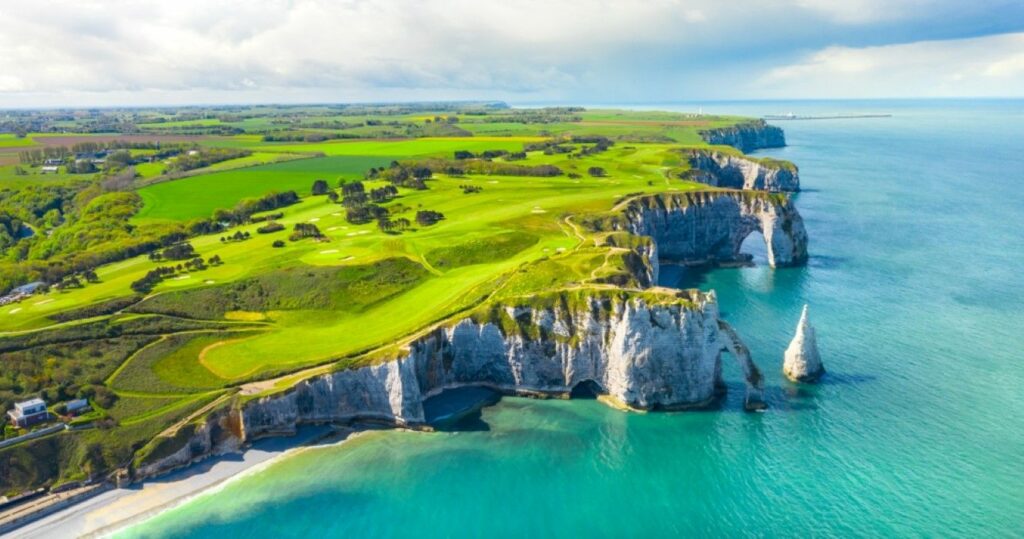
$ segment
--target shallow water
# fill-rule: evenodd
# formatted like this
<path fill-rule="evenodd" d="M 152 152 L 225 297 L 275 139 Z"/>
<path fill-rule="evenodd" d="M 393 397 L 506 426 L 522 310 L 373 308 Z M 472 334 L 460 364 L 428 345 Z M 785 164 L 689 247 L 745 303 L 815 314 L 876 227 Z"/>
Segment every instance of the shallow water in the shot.
<path fill-rule="evenodd" d="M 741 413 L 741 378 L 730 362 L 724 371 L 732 391 L 719 411 L 627 415 L 592 400 L 540 401 L 511 398 L 482 411 L 482 427 L 467 432 L 375 433 L 341 446 L 306 451 L 120 534 L 125 537 L 196 537 L 369 536 L 373 537 L 727 535 L 1024 536 L 1024 362 L 1024 101 L 820 102 L 702 104 L 705 111 L 743 114 L 893 112 L 893 118 L 782 122 L 790 147 L 758 153 L 788 159 L 799 165 L 805 190 L 796 199 L 811 238 L 809 266 L 775 271 L 761 266 L 699 273 L 666 268 L 662 284 L 716 289 L 726 318 L 740 331 L 766 375 L 767 413 Z M 809 304 L 828 374 L 819 386 L 794 386 L 780 376 L 781 358 L 805 302 Z"/>

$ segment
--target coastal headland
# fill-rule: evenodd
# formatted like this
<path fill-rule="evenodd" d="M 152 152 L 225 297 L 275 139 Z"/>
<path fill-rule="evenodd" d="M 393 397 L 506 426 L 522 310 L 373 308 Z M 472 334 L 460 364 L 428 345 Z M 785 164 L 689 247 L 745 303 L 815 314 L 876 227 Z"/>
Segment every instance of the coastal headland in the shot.
<path fill-rule="evenodd" d="M 197 123 L 155 111 L 136 111 L 134 142 L 94 149 L 119 152 L 120 168 L 100 167 L 87 181 L 62 169 L 55 181 L 70 208 L 61 222 L 16 224 L 49 230 L 40 237 L 18 236 L 25 252 L 46 248 L 71 270 L 46 274 L 28 262 L 4 269 L 9 288 L 34 278 L 46 284 L 40 291 L 0 307 L 0 350 L 18 369 L 11 376 L 35 376 L 39 383 L 15 385 L 9 401 L 42 394 L 51 406 L 84 397 L 91 411 L 76 417 L 52 410 L 73 428 L 0 448 L 4 492 L 11 496 L 41 489 L 20 504 L 92 485 L 117 485 L 78 505 L 134 499 L 168 476 L 210 466 L 206 479 L 179 483 L 175 493 L 205 489 L 259 460 L 259 440 L 310 431 L 305 426 L 366 424 L 414 428 L 429 427 L 424 401 L 452 388 L 482 386 L 506 394 L 565 399 L 584 387 L 614 406 L 638 411 L 711 407 L 723 393 L 722 355 L 736 361 L 743 376 L 745 409 L 763 408 L 762 377 L 737 328 L 722 319 L 714 292 L 658 288 L 660 261 L 696 265 L 750 263 L 741 245 L 751 234 L 763 237 L 769 265 L 779 268 L 806 263 L 809 239 L 791 194 L 800 189 L 798 169 L 788 162 L 750 157 L 744 153 L 785 144 L 783 131 L 758 119 L 576 108 L 512 109 L 493 102 L 333 110 L 256 111 L 239 123 L 229 116 Z M 73 245 L 53 239 L 105 227 L 118 232 Z M 32 148 L 58 155 L 42 133 L 31 135 L 26 165 L 35 175 Z M 185 137 L 187 141 L 147 147 L 144 135 Z M 82 518 L 74 509 L 39 522 Z"/>

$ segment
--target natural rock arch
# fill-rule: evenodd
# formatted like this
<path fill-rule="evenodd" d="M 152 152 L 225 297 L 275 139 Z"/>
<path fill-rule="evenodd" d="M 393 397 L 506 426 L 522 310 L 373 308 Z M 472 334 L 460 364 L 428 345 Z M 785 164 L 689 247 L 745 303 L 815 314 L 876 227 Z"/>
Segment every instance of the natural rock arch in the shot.
<path fill-rule="evenodd" d="M 665 260 L 687 263 L 726 263 L 741 260 L 741 248 L 744 240 L 756 230 L 764 236 L 769 264 L 773 267 L 802 265 L 807 260 L 807 236 L 802 219 L 792 202 L 785 196 L 765 193 L 732 191 L 713 191 L 681 194 L 640 197 L 630 202 L 624 210 L 628 229 L 634 234 L 649 236 L 654 240 L 658 256 Z"/>

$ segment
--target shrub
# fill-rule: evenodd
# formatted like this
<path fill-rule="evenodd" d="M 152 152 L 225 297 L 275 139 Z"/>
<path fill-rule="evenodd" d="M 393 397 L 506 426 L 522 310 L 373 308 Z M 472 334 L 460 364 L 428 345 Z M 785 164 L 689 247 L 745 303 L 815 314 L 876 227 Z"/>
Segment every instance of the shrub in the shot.
<path fill-rule="evenodd" d="M 263 226 L 257 228 L 257 232 L 261 234 L 266 234 L 280 231 L 285 229 L 284 225 L 272 221 Z"/>

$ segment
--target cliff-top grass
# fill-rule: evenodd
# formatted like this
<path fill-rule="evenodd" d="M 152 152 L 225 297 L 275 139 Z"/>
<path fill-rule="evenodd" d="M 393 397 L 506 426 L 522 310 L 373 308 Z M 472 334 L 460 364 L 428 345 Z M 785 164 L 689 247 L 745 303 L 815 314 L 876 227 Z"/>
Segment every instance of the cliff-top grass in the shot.
<path fill-rule="evenodd" d="M 653 112 L 497 109 L 475 114 L 447 110 L 355 115 L 312 107 L 286 127 L 260 114 L 239 121 L 182 118 L 157 110 L 136 126 L 144 133 L 185 137 L 194 149 L 221 148 L 253 152 L 192 171 L 180 180 L 161 176 L 165 162 L 138 162 L 134 184 L 120 188 L 140 201 L 137 211 L 116 222 L 96 221 L 132 234 L 151 229 L 188 231 L 198 221 L 228 227 L 212 233 L 187 233 L 186 241 L 205 262 L 202 269 L 184 267 L 184 260 L 151 259 L 152 247 L 93 268 L 96 277 L 0 306 L 0 347 L 33 351 L 31 356 L 80 365 L 87 360 L 65 351 L 69 344 L 133 338 L 132 346 L 113 347 L 94 358 L 96 375 L 76 383 L 114 394 L 112 399 L 92 397 L 99 414 L 114 424 L 109 436 L 68 434 L 75 445 L 96 438 L 123 462 L 126 443 L 135 448 L 221 394 L 260 380 L 296 380 L 308 368 L 346 368 L 394 354 L 401 344 L 431 328 L 503 305 L 543 303 L 553 290 L 573 299 L 588 294 L 611 295 L 638 288 L 635 271 L 645 240 L 586 226 L 595 216 L 610 215 L 631 198 L 708 190 L 704 185 L 679 179 L 688 166 L 680 150 L 706 146 L 698 131 L 733 125 L 742 119 Z M 386 210 L 389 229 L 374 220 L 350 219 L 342 186 L 361 181 L 365 192 L 396 188 L 377 205 Z M 215 223 L 210 217 L 245 200 L 293 190 L 300 200 L 258 213 L 269 220 Z M 71 450 L 40 442 L 41 454 L 74 454 L 56 473 L 42 465 L 17 477 L 21 486 L 80 476 L 82 448 Z M 13 166 L 0 167 L 0 181 L 19 186 L 75 185 L 86 177 L 61 173 L 58 181 L 32 167 L 16 177 Z M 432 169 L 423 185 L 386 179 L 390 169 L 418 170 Z M 71 215 L 33 224 L 43 241 L 73 223 Z M 36 147 L 43 134 L 24 138 L 0 137 L 0 148 Z M 637 293 L 647 301 L 690 302 L 688 298 L 653 291 Z M 160 266 L 171 271 L 140 291 L 138 282 Z M 323 180 L 334 195 L 311 194 L 316 180 Z M 144 160 L 154 149 L 135 149 L 133 155 Z M 424 211 L 444 216 L 435 222 L 423 218 Z M 91 179 L 100 186 L 114 172 Z M 225 136 L 225 127 L 243 132 Z M 121 431 L 126 442 L 111 441 Z"/>

